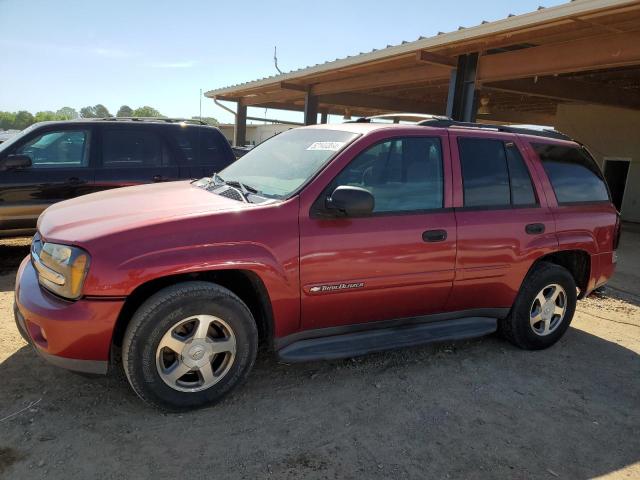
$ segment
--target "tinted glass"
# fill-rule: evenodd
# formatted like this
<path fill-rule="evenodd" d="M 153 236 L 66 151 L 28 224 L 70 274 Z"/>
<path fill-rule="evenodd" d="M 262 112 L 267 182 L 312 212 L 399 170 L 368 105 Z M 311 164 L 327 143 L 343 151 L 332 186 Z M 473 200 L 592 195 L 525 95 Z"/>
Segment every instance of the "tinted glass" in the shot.
<path fill-rule="evenodd" d="M 236 180 L 254 188 L 265 195 L 281 198 L 286 198 L 306 182 L 340 151 L 359 136 L 350 132 L 320 128 L 302 128 L 287 131 L 273 137 L 257 146 L 219 173 L 224 180 Z"/>
<path fill-rule="evenodd" d="M 14 154 L 23 154 L 29 156 L 32 161 L 32 168 L 53 168 L 76 167 L 85 167 L 88 165 L 89 153 L 89 138 L 90 134 L 89 130 L 63 130 L 61 131 L 51 131 L 37 136 L 15 150 Z"/>
<path fill-rule="evenodd" d="M 545 170 L 553 187 L 558 203 L 575 203 L 601 201 L 609 201 L 609 194 L 601 173 L 594 161 L 584 149 L 557 145 L 533 144 L 534 148 L 540 157 Z"/>
<path fill-rule="evenodd" d="M 510 179 L 511 195 L 512 205 L 535 205 L 537 202 L 530 176 L 528 170 L 520 153 L 516 146 L 512 143 L 506 143 L 505 148 L 508 165 Z"/>
<path fill-rule="evenodd" d="M 462 172 L 465 207 L 483 207 L 510 206 L 511 198 L 508 167 L 503 142 L 499 140 L 475 138 L 459 138 L 458 142 Z"/>
<path fill-rule="evenodd" d="M 181 131 L 176 131 L 174 135 L 177 144 L 183 153 L 188 164 L 193 165 L 197 165 L 216 166 L 223 167 L 232 160 L 224 143 L 226 140 L 222 135 L 209 129 L 199 128 L 188 128 Z"/>
<path fill-rule="evenodd" d="M 131 168 L 136 167 L 153 167 L 162 166 L 167 164 L 168 157 L 167 153 L 159 136 L 153 132 L 140 129 L 105 129 L 103 132 L 102 143 L 102 164 L 106 167 Z"/>
<path fill-rule="evenodd" d="M 429 210 L 443 207 L 443 173 L 441 144 L 438 138 L 414 138 L 396 139 L 375 145 L 359 155 L 336 177 L 330 189 L 343 185 L 357 186 L 368 190 L 374 196 L 375 202 L 374 212 L 395 212 Z"/>

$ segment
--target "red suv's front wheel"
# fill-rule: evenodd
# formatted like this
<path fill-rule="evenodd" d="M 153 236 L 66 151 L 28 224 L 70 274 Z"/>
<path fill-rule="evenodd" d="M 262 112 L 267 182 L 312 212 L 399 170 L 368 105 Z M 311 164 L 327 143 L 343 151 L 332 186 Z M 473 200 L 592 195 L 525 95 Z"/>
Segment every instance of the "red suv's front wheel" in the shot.
<path fill-rule="evenodd" d="M 235 294 L 220 286 L 204 282 L 188 282 L 165 288 L 151 297 L 137 310 L 126 331 L 123 344 L 123 367 L 133 389 L 142 399 L 155 406 L 166 409 L 178 410 L 209 405 L 221 399 L 226 393 L 246 379 L 256 357 L 257 345 L 257 332 L 255 322 L 248 308 Z"/>

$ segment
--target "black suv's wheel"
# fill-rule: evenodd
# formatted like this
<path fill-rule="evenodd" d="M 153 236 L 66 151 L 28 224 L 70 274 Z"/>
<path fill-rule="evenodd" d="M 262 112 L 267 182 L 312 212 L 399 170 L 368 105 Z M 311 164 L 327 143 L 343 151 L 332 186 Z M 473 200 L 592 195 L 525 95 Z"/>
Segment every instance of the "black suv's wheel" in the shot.
<path fill-rule="evenodd" d="M 143 400 L 157 407 L 170 410 L 181 410 L 213 404 L 246 379 L 255 361 L 258 339 L 255 321 L 246 305 L 234 294 L 221 286 L 204 282 L 187 282 L 168 287 L 158 292 L 141 305 L 134 315 L 125 333 L 122 351 L 124 371 L 133 389 Z"/>
<path fill-rule="evenodd" d="M 542 262 L 533 268 L 524 281 L 519 293 L 508 317 L 501 322 L 500 329 L 502 333 L 510 342 L 523 349 L 544 349 L 554 344 L 561 338 L 568 328 L 574 315 L 577 298 L 575 281 L 572 276 L 565 268 L 551 263 Z"/>

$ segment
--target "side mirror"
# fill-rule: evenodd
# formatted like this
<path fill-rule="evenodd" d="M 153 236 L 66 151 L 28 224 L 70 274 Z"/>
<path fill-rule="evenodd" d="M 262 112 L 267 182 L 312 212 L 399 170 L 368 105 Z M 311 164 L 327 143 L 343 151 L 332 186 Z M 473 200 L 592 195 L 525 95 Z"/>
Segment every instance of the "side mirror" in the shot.
<path fill-rule="evenodd" d="M 0 171 L 3 171 L 15 169 L 21 169 L 30 167 L 32 165 L 32 161 L 30 157 L 26 155 L 9 155 L 0 161 Z"/>
<path fill-rule="evenodd" d="M 343 216 L 353 217 L 370 215 L 373 211 L 375 204 L 374 196 L 367 190 L 359 187 L 351 186 L 338 186 L 333 192 L 330 197 L 326 199 L 325 205 L 327 209 L 340 212 Z"/>

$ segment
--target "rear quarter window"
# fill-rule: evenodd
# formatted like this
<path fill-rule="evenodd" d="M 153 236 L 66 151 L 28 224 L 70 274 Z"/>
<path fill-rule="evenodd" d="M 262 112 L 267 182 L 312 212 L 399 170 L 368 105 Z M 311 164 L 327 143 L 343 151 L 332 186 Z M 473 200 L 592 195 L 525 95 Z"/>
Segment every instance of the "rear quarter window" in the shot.
<path fill-rule="evenodd" d="M 182 153 L 187 164 L 191 165 L 206 166 L 210 166 L 217 170 L 223 169 L 233 161 L 234 157 L 226 139 L 223 135 L 216 130 L 207 128 L 187 128 L 182 130 L 176 131 L 174 133 L 175 142 Z"/>
<path fill-rule="evenodd" d="M 559 204 L 569 204 L 603 202 L 610 202 L 608 190 L 601 172 L 593 159 L 584 148 L 560 145 L 542 144 L 531 144 L 539 156 L 548 177 L 550 181 Z"/>

